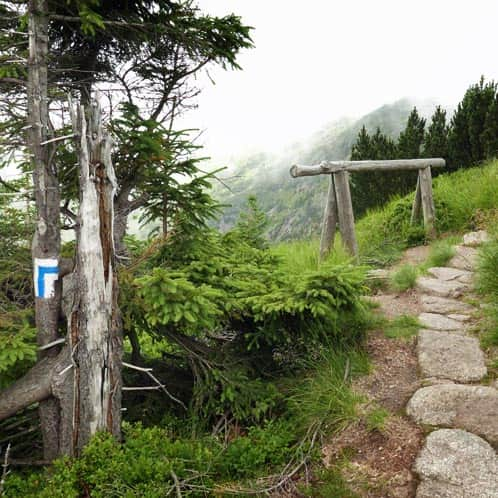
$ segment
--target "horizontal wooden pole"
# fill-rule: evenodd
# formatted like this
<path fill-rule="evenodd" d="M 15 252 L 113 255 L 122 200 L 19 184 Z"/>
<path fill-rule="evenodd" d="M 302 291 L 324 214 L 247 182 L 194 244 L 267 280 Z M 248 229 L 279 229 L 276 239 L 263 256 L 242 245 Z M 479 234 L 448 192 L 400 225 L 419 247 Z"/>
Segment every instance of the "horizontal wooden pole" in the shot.
<path fill-rule="evenodd" d="M 342 171 L 356 172 L 379 171 L 412 170 L 417 170 L 424 169 L 428 167 L 436 168 L 445 166 L 445 160 L 441 158 L 424 158 L 420 159 L 379 160 L 372 161 L 324 161 L 318 165 L 309 166 L 299 165 L 294 165 L 290 170 L 291 177 L 311 176 L 335 173 Z"/>

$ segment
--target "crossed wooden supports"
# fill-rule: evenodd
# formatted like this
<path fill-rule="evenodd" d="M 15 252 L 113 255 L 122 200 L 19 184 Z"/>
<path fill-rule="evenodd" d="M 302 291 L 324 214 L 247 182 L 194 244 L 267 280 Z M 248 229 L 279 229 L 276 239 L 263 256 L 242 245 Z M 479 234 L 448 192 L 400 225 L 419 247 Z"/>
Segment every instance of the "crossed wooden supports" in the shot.
<path fill-rule="evenodd" d="M 368 161 L 324 161 L 318 165 L 310 166 L 293 165 L 289 172 L 293 178 L 325 174 L 329 175 L 330 180 L 323 220 L 323 224 L 320 245 L 320 258 L 323 259 L 330 251 L 333 245 L 337 222 L 339 223 L 339 228 L 342 240 L 348 250 L 354 257 L 358 257 L 358 247 L 356 239 L 354 223 L 354 216 L 349 183 L 349 172 L 394 171 L 403 171 L 418 170 L 418 178 L 415 197 L 412 209 L 411 223 L 415 223 L 420 219 L 422 212 L 425 227 L 429 237 L 434 237 L 435 210 L 432 189 L 431 167 L 445 167 L 445 160 L 441 158 L 428 158 L 426 159 L 411 159 Z"/>

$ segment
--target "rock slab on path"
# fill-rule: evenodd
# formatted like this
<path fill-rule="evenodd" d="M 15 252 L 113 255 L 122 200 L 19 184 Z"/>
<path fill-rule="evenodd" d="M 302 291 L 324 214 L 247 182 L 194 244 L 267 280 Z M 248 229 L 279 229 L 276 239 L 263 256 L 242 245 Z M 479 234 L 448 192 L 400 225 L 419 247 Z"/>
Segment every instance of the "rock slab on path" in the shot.
<path fill-rule="evenodd" d="M 456 254 L 450 261 L 448 265 L 451 267 L 468 271 L 473 271 L 476 265 L 478 256 L 478 250 L 472 247 L 462 246 L 456 246 L 455 248 Z"/>
<path fill-rule="evenodd" d="M 446 281 L 434 278 L 424 277 L 419 277 L 417 280 L 417 286 L 422 292 L 445 298 L 456 298 L 462 296 L 464 292 L 468 289 L 468 286 L 457 281 Z"/>
<path fill-rule="evenodd" d="M 433 276 L 438 279 L 446 281 L 457 281 L 464 284 L 470 284 L 472 281 L 473 274 L 472 272 L 455 268 L 445 267 L 432 267 L 427 270 L 429 274 Z"/>
<path fill-rule="evenodd" d="M 420 330 L 418 340 L 418 354 L 419 364 L 423 377 L 433 377 L 453 380 L 459 382 L 471 382 L 481 380 L 487 373 L 483 353 L 476 338 L 464 336 L 449 332 L 426 330 Z"/>
<path fill-rule="evenodd" d="M 447 429 L 441 429 L 430 434 L 427 438 L 425 445 L 417 459 L 414 470 L 420 476 L 421 482 L 417 490 L 416 498 L 498 498 L 498 458 L 492 447 L 485 441 L 479 437 L 463 430 Z"/>
<path fill-rule="evenodd" d="M 452 331 L 463 332 L 465 326 L 464 325 L 461 320 L 453 319 L 441 314 L 435 313 L 421 313 L 418 318 L 419 322 L 427 329 L 445 331 Z"/>
<path fill-rule="evenodd" d="M 479 246 L 484 243 L 489 241 L 489 237 L 486 231 L 482 230 L 478 230 L 480 231 L 472 232 L 468 233 L 463 236 L 463 245 L 473 247 Z"/>
<path fill-rule="evenodd" d="M 424 312 L 430 312 L 443 314 L 458 313 L 456 314 L 469 313 L 475 310 L 471 305 L 452 299 L 444 298 L 442 297 L 424 294 L 420 299 Z"/>
<path fill-rule="evenodd" d="M 407 406 L 407 414 L 418 423 L 436 426 L 459 428 L 476 434 L 484 438 L 493 445 L 498 445 L 498 391 L 492 387 L 484 386 L 474 386 L 454 384 L 441 384 L 420 388 L 410 400 Z"/>

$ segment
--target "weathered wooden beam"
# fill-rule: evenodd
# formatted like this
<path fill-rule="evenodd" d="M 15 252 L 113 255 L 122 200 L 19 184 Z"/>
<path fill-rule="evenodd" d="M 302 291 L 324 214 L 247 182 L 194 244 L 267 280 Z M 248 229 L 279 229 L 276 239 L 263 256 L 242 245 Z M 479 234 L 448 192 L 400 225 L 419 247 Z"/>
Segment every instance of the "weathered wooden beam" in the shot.
<path fill-rule="evenodd" d="M 435 208 L 432 189 L 432 180 L 430 167 L 428 167 L 419 171 L 420 188 L 421 196 L 421 200 L 425 229 L 429 238 L 434 238 L 436 234 L 435 231 Z"/>
<path fill-rule="evenodd" d="M 414 200 L 412 207 L 412 210 L 410 224 L 413 225 L 417 223 L 420 219 L 422 214 L 422 204 L 420 184 L 420 172 L 417 179 L 417 183 Z"/>
<path fill-rule="evenodd" d="M 424 158 L 420 159 L 409 159 L 389 160 L 367 161 L 325 161 L 317 165 L 310 166 L 298 165 L 291 166 L 290 173 L 293 178 L 304 176 L 313 176 L 321 174 L 325 174 L 336 173 L 341 171 L 358 172 L 408 170 L 420 170 L 429 167 L 445 167 L 445 160 L 441 158 Z"/>
<path fill-rule="evenodd" d="M 333 175 L 330 175 L 330 179 L 326 202 L 324 213 L 320 245 L 320 260 L 324 260 L 329 253 L 333 246 L 337 222 L 338 221 L 337 204 L 334 181 Z"/>
<path fill-rule="evenodd" d="M 352 256 L 357 257 L 358 255 L 358 247 L 356 239 L 353 209 L 349 183 L 349 175 L 347 171 L 341 171 L 334 173 L 335 190 L 337 202 L 337 209 L 341 236 L 344 244 Z"/>

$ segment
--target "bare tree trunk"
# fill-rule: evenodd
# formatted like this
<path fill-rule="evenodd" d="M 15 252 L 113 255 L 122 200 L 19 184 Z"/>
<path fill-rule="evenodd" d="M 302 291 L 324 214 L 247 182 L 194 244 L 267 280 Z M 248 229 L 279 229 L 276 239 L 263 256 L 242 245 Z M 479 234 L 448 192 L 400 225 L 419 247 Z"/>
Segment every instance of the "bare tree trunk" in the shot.
<path fill-rule="evenodd" d="M 73 280 L 74 292 L 64 308 L 68 319 L 68 342 L 62 349 L 43 358 L 23 377 L 7 389 L 0 392 L 0 421 L 36 402 L 53 401 L 54 415 L 50 444 L 49 461 L 60 454 L 77 455 L 96 431 L 107 430 L 119 438 L 121 421 L 122 355 L 121 321 L 117 303 L 118 288 L 114 262 L 113 229 L 113 206 L 116 181 L 111 163 L 110 138 L 102 132 L 99 106 L 92 106 L 88 128 L 83 108 L 72 114 L 74 128 L 79 140 L 80 188 L 79 225 L 76 270 L 66 278 Z M 35 282 L 38 286 L 37 304 L 53 300 L 56 294 L 55 281 L 59 275 L 48 263 L 40 264 L 38 260 L 35 269 Z M 42 314 L 41 325 L 49 323 Z"/>
<path fill-rule="evenodd" d="M 78 454 L 82 448 L 97 431 L 108 430 L 119 438 L 121 417 L 121 375 L 122 347 L 121 326 L 117 304 L 117 283 L 114 260 L 113 221 L 113 204 L 116 181 L 111 161 L 110 138 L 102 132 L 100 107 L 94 103 L 89 114 L 88 130 L 83 106 L 73 116 L 73 125 L 80 139 L 79 155 L 80 173 L 80 202 L 76 273 L 77 277 L 76 296 L 69 322 L 70 347 L 73 352 L 73 362 L 74 398 L 72 420 L 72 453 Z"/>
<path fill-rule="evenodd" d="M 58 322 L 61 298 L 60 284 L 57 282 L 60 247 L 60 229 L 59 225 L 60 197 L 57 175 L 50 163 L 50 146 L 44 143 L 48 137 L 47 57 L 48 51 L 48 9 L 46 0 L 30 0 L 28 6 L 29 50 L 27 95 L 28 101 L 29 149 L 32 157 L 34 186 L 37 217 L 32 247 L 35 281 L 35 310 L 38 345 L 44 345 L 55 340 L 58 334 Z M 57 400 L 50 397 L 40 403 L 40 414 L 43 438 L 45 459 L 51 460 L 59 454 L 59 406 Z M 51 348 L 41 356 L 57 356 L 57 349 Z"/>

